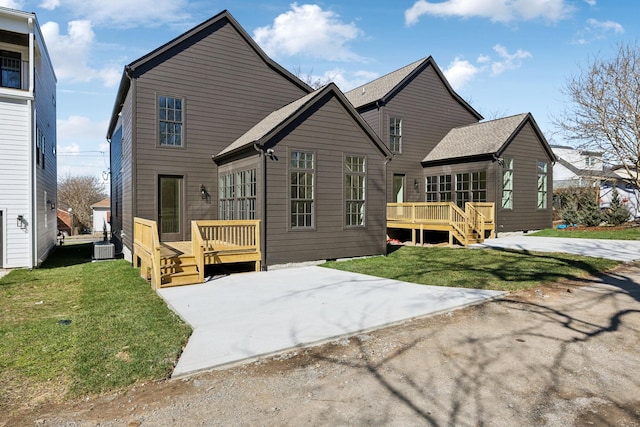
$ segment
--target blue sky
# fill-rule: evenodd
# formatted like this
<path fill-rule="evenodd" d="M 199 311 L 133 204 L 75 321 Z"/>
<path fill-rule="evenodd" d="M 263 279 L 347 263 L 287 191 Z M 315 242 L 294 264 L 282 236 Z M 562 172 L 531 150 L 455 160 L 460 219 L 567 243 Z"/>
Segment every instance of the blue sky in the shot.
<path fill-rule="evenodd" d="M 563 144 L 550 121 L 566 106 L 566 99 L 560 91 L 566 80 L 595 56 L 610 56 L 619 42 L 635 42 L 639 37 L 637 18 L 640 14 L 640 2 L 629 0 L 606 1 L 602 0 L 392 0 L 294 2 L 288 1 L 140 0 L 0 0 L 0 5 L 36 13 L 58 76 L 57 122 L 58 166 L 59 176 L 92 174 L 100 177 L 108 168 L 108 147 L 105 136 L 119 81 L 124 66 L 226 8 L 270 56 L 291 71 L 332 80 L 345 91 L 427 56 L 432 55 L 458 93 L 488 119 L 530 111 L 551 143 Z"/>

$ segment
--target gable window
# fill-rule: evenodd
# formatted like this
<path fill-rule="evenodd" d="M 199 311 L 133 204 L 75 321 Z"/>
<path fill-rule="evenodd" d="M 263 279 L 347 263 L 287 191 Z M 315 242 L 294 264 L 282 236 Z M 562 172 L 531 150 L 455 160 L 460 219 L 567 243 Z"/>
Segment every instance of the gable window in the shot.
<path fill-rule="evenodd" d="M 345 202 L 346 226 L 350 227 L 357 226 L 365 226 L 365 202 L 366 180 L 366 162 L 365 157 L 353 156 L 346 156 L 345 161 Z"/>
<path fill-rule="evenodd" d="M 596 162 L 596 158 L 594 157 L 589 156 L 585 158 L 585 164 L 588 168 L 589 167 L 595 166 Z"/>
<path fill-rule="evenodd" d="M 401 153 L 402 145 L 402 119 L 396 118 L 389 118 L 389 148 L 391 152 L 396 153 Z"/>
<path fill-rule="evenodd" d="M 513 158 L 504 158 L 503 162 L 502 179 L 502 200 L 501 204 L 502 208 L 507 209 L 513 209 Z"/>
<path fill-rule="evenodd" d="M 159 96 L 158 102 L 159 136 L 159 144 L 162 146 L 183 146 L 183 99 L 166 96 Z"/>
<path fill-rule="evenodd" d="M 548 166 L 547 162 L 541 161 L 537 161 L 537 209 L 547 209 L 547 203 L 548 181 L 547 176 Z"/>
<path fill-rule="evenodd" d="M 21 57 L 20 53 L 0 50 L 0 85 L 1 87 L 21 89 Z"/>
<path fill-rule="evenodd" d="M 256 168 L 222 175 L 219 177 L 218 196 L 218 218 L 222 220 L 243 219 L 256 219 Z"/>
<path fill-rule="evenodd" d="M 311 228 L 314 226 L 314 212 L 315 156 L 313 152 L 291 151 L 290 170 L 290 225 L 292 229 Z"/>

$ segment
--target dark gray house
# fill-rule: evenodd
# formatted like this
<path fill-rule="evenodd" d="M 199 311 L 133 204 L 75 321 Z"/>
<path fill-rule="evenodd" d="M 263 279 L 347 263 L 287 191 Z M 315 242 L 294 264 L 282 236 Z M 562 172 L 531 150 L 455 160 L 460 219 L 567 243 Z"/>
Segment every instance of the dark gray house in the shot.
<path fill-rule="evenodd" d="M 346 93 L 346 95 L 363 117 L 387 144 L 394 156 L 387 173 L 388 202 L 454 202 L 464 210 L 465 202 L 491 202 L 495 204 L 495 232 L 527 230 L 550 227 L 552 223 L 552 168 L 555 158 L 544 136 L 529 113 L 486 122 L 479 122 L 483 117 L 454 91 L 433 59 L 429 56 Z"/>
<path fill-rule="evenodd" d="M 384 170 L 390 154 L 375 133 L 333 84 L 313 93 L 311 88 L 269 58 L 226 10 L 125 67 L 107 134 L 111 149 L 111 187 L 112 235 L 126 258 L 131 260 L 134 246 L 134 216 L 156 221 L 161 242 L 188 241 L 192 239 L 191 220 L 244 219 L 262 220 L 262 265 L 385 253 L 385 215 Z"/>

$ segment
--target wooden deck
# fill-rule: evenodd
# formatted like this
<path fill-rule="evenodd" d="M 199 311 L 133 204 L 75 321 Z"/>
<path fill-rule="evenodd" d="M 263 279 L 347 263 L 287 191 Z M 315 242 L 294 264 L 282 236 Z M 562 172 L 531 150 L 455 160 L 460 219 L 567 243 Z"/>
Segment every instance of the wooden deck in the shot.
<path fill-rule="evenodd" d="M 486 238 L 494 237 L 495 233 L 494 208 L 494 203 L 466 203 L 464 211 L 452 202 L 422 202 L 418 203 L 387 203 L 387 229 L 408 229 L 412 231 L 412 244 L 418 243 L 423 244 L 424 233 L 430 231 L 439 231 L 448 232 L 448 244 L 452 246 L 455 240 L 464 246 L 474 243 L 482 242 Z"/>
<path fill-rule="evenodd" d="M 192 221 L 192 241 L 159 242 L 156 221 L 139 218 L 134 218 L 134 265 L 141 268 L 140 275 L 148 280 L 154 289 L 165 287 L 202 283 L 204 279 L 205 265 L 245 262 L 254 262 L 256 271 L 260 271 L 262 255 L 260 248 L 260 220 L 232 221 Z"/>

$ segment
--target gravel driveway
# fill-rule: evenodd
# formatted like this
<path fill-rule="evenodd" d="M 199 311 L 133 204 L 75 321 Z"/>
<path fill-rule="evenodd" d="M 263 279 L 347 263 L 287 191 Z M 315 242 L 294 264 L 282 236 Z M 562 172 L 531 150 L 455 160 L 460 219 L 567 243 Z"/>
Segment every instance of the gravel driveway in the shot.
<path fill-rule="evenodd" d="M 640 412 L 640 264 L 627 264 L 599 277 L 568 281 L 509 295 L 503 299 L 394 326 L 316 347 L 291 351 L 236 367 L 158 383 L 138 384 L 125 392 L 61 406 L 44 406 L 25 410 L 5 421 L 6 425 L 84 426 L 271 425 L 301 425 L 564 426 L 639 426 Z"/>

